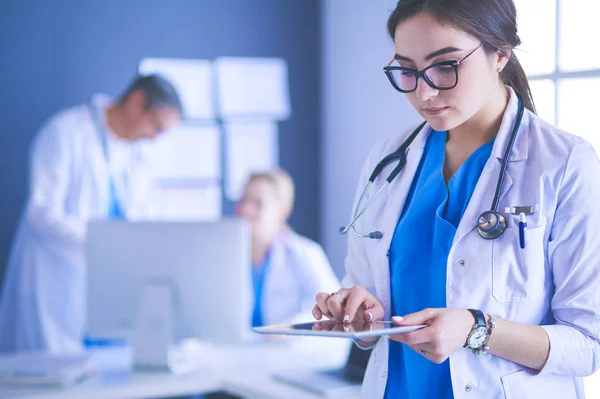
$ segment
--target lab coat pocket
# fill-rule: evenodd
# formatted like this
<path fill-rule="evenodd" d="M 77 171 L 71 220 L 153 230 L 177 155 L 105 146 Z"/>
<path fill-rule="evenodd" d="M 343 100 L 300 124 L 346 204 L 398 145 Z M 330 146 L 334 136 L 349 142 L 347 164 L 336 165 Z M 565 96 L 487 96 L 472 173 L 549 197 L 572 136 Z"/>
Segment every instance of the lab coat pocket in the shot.
<path fill-rule="evenodd" d="M 540 376 L 535 372 L 529 369 L 524 369 L 501 377 L 502 385 L 506 399 L 513 399 L 534 398 L 538 397 L 548 399 L 576 399 L 582 397 L 577 383 L 575 378 L 570 376 L 551 374 Z"/>
<path fill-rule="evenodd" d="M 498 302 L 523 302 L 540 297 L 543 293 L 545 278 L 545 223 L 540 226 L 525 229 L 525 248 L 520 248 L 519 231 L 518 227 L 510 227 L 499 237 L 493 241 L 492 272 L 493 284 L 493 295 Z"/>

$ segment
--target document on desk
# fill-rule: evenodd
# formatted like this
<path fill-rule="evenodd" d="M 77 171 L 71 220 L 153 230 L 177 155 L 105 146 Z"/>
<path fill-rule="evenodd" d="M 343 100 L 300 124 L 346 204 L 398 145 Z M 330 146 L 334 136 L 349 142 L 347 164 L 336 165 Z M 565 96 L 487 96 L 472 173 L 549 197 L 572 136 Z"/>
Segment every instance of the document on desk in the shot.
<path fill-rule="evenodd" d="M 58 386 L 65 386 L 70 385 L 85 378 L 97 373 L 97 367 L 88 354 L 74 355 L 52 355 L 41 353 L 22 353 L 0 356 L 0 384 L 7 384 L 43 385 Z"/>

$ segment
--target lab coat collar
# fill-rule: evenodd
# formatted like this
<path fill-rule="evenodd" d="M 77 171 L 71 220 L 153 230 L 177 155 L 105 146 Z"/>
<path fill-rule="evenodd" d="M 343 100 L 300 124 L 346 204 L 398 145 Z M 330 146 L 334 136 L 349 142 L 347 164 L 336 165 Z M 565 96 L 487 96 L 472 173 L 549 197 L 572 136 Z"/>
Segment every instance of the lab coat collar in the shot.
<path fill-rule="evenodd" d="M 475 228 L 479 217 L 485 210 L 490 210 L 497 185 L 498 179 L 505 150 L 516 119 L 518 108 L 518 98 L 513 89 L 507 86 L 510 96 L 509 103 L 505 111 L 501 126 L 495 140 L 491 157 L 484 168 L 456 232 L 454 239 L 454 243 L 459 241 Z M 527 112 L 525 111 L 511 152 L 509 156 L 509 163 L 526 160 L 528 156 L 529 117 Z M 513 186 L 513 180 L 509 172 L 510 167 L 505 170 L 504 181 L 500 193 L 499 204 Z M 500 204 L 498 211 L 503 212 Z"/>
<path fill-rule="evenodd" d="M 118 137 L 110 128 L 107 123 L 106 116 L 106 112 L 109 107 L 114 103 L 114 99 L 108 95 L 102 94 L 94 94 L 90 100 L 89 104 L 91 105 L 92 111 L 96 113 L 96 115 L 92 115 L 94 124 L 96 129 L 100 128 L 102 133 L 108 135 L 109 139 L 118 139 Z M 101 124 L 100 126 L 96 126 L 97 122 Z"/>
<path fill-rule="evenodd" d="M 492 151 L 493 156 L 500 162 L 502 162 L 506 148 L 508 142 L 518 113 L 518 98 L 515 92 L 510 86 L 506 86 L 510 96 L 509 102 L 507 106 L 498 132 L 494 144 Z M 522 161 L 528 159 L 528 130 L 526 126 L 529 122 L 528 113 L 524 112 L 522 121 L 516 139 L 509 157 L 509 162 Z"/>
<path fill-rule="evenodd" d="M 114 101 L 114 99 L 110 96 L 106 94 L 98 93 L 92 96 L 90 100 L 90 103 L 94 106 L 99 109 L 104 109 L 109 107 Z"/>

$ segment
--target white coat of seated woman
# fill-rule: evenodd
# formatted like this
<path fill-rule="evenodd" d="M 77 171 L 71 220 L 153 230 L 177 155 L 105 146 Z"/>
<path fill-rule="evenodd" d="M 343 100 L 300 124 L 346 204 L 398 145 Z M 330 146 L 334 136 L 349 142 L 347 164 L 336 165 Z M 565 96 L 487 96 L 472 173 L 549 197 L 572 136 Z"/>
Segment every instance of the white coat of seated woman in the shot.
<path fill-rule="evenodd" d="M 319 244 L 294 232 L 287 223 L 294 205 L 294 182 L 287 173 L 280 169 L 273 171 L 251 175 L 246 184 L 242 197 L 237 206 L 237 214 L 249 222 L 252 236 L 252 253 L 254 296 L 255 304 L 252 317 L 253 326 L 306 321 L 310 321 L 312 317 L 311 313 L 314 303 L 314 293 L 319 291 L 334 292 L 341 286 L 333 271 L 326 255 Z"/>

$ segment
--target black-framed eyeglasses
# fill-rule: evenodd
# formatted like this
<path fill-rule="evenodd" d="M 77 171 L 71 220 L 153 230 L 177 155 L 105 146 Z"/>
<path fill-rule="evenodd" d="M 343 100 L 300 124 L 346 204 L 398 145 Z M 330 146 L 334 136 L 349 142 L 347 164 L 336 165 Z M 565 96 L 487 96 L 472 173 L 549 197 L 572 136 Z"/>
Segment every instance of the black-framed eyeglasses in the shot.
<path fill-rule="evenodd" d="M 459 60 L 452 60 L 435 63 L 428 66 L 420 71 L 413 69 L 400 66 L 391 66 L 395 59 L 392 59 L 383 69 L 393 87 L 398 91 L 404 93 L 414 92 L 417 88 L 419 78 L 422 77 L 428 85 L 437 90 L 449 90 L 457 86 L 458 80 L 458 66 L 483 45 L 483 43 Z"/>

